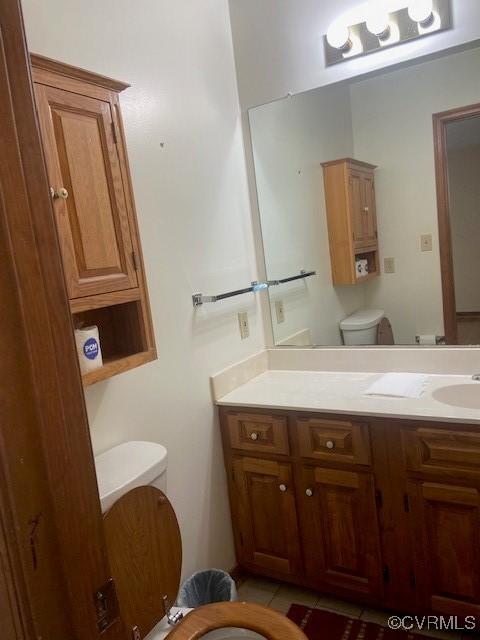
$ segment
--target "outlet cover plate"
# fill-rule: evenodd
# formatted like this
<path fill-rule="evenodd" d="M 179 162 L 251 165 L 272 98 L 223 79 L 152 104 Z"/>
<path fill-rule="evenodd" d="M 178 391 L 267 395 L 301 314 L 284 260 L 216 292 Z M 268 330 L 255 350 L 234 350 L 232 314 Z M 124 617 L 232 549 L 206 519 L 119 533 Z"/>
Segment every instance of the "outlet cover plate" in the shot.
<path fill-rule="evenodd" d="M 424 234 L 426 235 L 421 235 L 421 251 L 423 252 L 427 252 L 432 251 L 432 235 L 430 234 Z"/>
<path fill-rule="evenodd" d="M 284 305 L 283 300 L 277 300 L 275 303 L 276 316 L 278 325 L 285 322 L 285 320 Z"/>
<path fill-rule="evenodd" d="M 395 273 L 395 258 L 391 257 L 387 257 L 389 258 L 384 258 L 384 272 L 387 273 L 392 274 L 390 273 Z"/>
<path fill-rule="evenodd" d="M 246 312 L 240 312 L 242 313 L 238 313 L 238 318 L 240 334 L 242 340 L 248 338 L 249 336 L 249 326 L 248 313 Z"/>

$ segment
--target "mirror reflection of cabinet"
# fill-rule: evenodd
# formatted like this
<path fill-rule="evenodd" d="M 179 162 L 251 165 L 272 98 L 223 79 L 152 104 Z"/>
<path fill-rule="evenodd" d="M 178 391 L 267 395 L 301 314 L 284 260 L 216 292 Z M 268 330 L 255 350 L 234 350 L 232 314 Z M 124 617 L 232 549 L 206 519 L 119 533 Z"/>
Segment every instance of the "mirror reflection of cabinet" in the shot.
<path fill-rule="evenodd" d="M 104 366 L 82 375 L 85 386 L 154 360 L 156 352 L 143 262 L 119 103 L 119 93 L 130 85 L 36 55 L 31 55 L 37 109 L 63 263 L 63 268 L 75 328 L 92 325 L 98 326 Z"/>
<path fill-rule="evenodd" d="M 323 163 L 326 207 L 333 285 L 356 284 L 378 275 L 379 270 L 374 178 L 375 165 L 348 158 Z M 368 268 L 368 275 L 359 275 L 356 268 L 356 261 L 367 260 Z"/>

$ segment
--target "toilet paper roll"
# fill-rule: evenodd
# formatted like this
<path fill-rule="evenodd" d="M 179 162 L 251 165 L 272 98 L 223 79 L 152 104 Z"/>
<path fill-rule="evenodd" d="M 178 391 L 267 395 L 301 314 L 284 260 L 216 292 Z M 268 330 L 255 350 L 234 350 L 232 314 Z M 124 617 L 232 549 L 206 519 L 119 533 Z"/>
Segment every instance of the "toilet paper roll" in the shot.
<path fill-rule="evenodd" d="M 355 266 L 357 275 L 357 277 L 362 277 L 368 275 L 368 260 L 364 259 L 360 259 L 355 262 Z"/>
<path fill-rule="evenodd" d="M 92 326 L 75 330 L 75 339 L 80 366 L 82 374 L 95 370 L 103 366 L 102 356 L 98 328 L 97 326 Z"/>
<path fill-rule="evenodd" d="M 425 345 L 436 345 L 437 343 L 436 339 L 436 335 L 432 335 L 426 334 L 427 335 L 422 335 L 418 336 L 418 344 Z"/>

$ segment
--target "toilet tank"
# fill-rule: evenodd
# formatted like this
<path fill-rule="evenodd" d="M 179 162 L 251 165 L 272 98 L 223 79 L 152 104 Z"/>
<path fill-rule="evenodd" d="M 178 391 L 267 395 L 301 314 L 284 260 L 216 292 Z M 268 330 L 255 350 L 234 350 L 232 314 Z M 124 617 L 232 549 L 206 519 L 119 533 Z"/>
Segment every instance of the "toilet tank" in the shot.
<path fill-rule="evenodd" d="M 141 486 L 152 485 L 166 493 L 167 451 L 165 447 L 156 443 L 140 441 L 129 441 L 121 444 L 95 457 L 95 466 L 102 510 L 103 514 L 123 495 L 135 488 Z"/>
<path fill-rule="evenodd" d="M 345 345 L 373 345 L 377 344 L 377 333 L 378 325 L 384 316 L 384 310 L 359 310 L 340 322 L 340 327 Z"/>

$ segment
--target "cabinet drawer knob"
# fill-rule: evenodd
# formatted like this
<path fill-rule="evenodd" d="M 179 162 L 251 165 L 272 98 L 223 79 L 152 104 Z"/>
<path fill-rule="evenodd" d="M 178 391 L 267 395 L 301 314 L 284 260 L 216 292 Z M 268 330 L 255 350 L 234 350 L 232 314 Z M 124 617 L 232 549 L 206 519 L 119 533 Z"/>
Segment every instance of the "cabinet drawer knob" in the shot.
<path fill-rule="evenodd" d="M 335 442 L 331 440 L 328 440 L 326 443 L 326 447 L 331 450 L 335 448 Z"/>
<path fill-rule="evenodd" d="M 50 192 L 53 199 L 62 199 L 66 200 L 68 197 L 68 192 L 66 188 L 62 187 L 55 191 L 53 187 L 50 187 Z"/>
<path fill-rule="evenodd" d="M 370 207 L 366 206 L 364 208 L 365 213 L 368 213 L 369 212 L 369 208 Z"/>
<path fill-rule="evenodd" d="M 254 441 L 256 441 L 258 438 L 258 433 L 254 432 L 253 431 L 250 435 L 250 439 Z"/>
<path fill-rule="evenodd" d="M 309 488 L 307 488 L 305 493 L 306 493 L 307 498 L 308 497 L 312 497 L 313 495 L 313 490 Z"/>
<path fill-rule="evenodd" d="M 286 492 L 287 490 L 287 485 L 283 484 L 281 484 L 280 483 L 279 488 L 281 492 Z"/>

